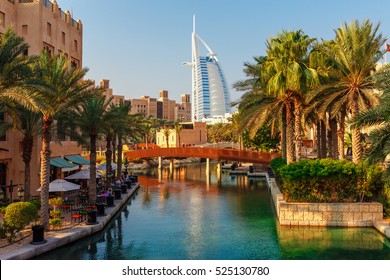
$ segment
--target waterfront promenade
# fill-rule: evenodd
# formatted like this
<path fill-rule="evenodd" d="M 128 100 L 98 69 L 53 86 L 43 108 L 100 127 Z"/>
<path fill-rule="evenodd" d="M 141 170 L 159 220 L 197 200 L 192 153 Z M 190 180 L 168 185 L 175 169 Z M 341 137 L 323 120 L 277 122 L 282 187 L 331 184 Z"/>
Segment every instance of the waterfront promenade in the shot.
<path fill-rule="evenodd" d="M 50 231 L 45 233 L 45 237 L 46 243 L 38 245 L 33 245 L 28 242 L 23 242 L 22 246 L 18 246 L 14 249 L 10 250 L 0 255 L 0 260 L 27 260 L 44 253 L 59 247 L 75 241 L 103 230 L 105 227 L 127 202 L 132 196 L 136 194 L 140 186 L 137 182 L 126 194 L 122 194 L 122 200 L 115 200 L 115 207 L 107 207 L 105 210 L 105 216 L 97 216 L 97 225 L 86 225 L 85 223 L 81 223 L 73 227 L 67 229 L 55 231 Z M 32 236 L 25 238 L 29 241 L 32 241 Z"/>

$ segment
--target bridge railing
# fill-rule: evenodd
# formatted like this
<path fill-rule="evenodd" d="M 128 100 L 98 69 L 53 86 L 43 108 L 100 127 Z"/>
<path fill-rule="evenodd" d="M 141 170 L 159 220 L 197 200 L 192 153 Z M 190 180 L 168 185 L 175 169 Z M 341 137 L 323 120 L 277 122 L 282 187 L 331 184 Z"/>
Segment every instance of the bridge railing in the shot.
<path fill-rule="evenodd" d="M 133 151 L 125 152 L 125 155 L 129 161 L 130 160 L 141 158 L 166 157 L 176 158 L 191 157 L 206 158 L 222 160 L 226 160 L 246 162 L 259 163 L 267 163 L 274 158 L 281 155 L 277 153 L 260 152 L 245 150 L 226 149 L 216 148 L 188 147 L 184 147 L 182 148 L 165 148 L 153 149 L 137 150 Z"/>

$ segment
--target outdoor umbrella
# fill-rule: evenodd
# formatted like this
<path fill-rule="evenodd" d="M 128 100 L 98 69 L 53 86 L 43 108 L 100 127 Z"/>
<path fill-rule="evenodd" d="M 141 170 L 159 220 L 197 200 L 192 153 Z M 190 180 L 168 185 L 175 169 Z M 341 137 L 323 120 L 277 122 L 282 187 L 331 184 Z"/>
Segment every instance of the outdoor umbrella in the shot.
<path fill-rule="evenodd" d="M 97 170 L 104 171 L 106 170 L 106 162 L 101 164 L 97 167 Z M 116 170 L 117 168 L 117 164 L 113 163 L 111 163 L 112 170 Z"/>
<path fill-rule="evenodd" d="M 79 179 L 80 180 L 85 179 L 89 180 L 90 178 L 90 170 L 88 169 L 86 170 L 82 170 L 78 172 L 73 174 L 66 177 L 64 178 L 66 179 L 70 179 L 75 180 Z M 96 172 L 96 178 L 101 178 L 102 175 L 100 173 Z"/>
<path fill-rule="evenodd" d="M 49 183 L 49 192 L 65 192 L 74 190 L 78 190 L 80 189 L 80 185 L 75 184 L 62 179 L 57 179 Z M 41 191 L 41 188 L 40 188 L 36 191 Z"/>

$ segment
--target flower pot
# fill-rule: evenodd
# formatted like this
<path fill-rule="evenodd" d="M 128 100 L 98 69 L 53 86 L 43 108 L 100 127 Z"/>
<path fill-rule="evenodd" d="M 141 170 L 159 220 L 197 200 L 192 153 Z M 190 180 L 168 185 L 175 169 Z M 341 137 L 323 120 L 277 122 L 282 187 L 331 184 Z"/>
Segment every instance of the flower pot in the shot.
<path fill-rule="evenodd" d="M 87 210 L 87 220 L 86 224 L 89 225 L 97 224 L 98 223 L 97 220 L 97 211 L 93 209 L 89 210 Z"/>
<path fill-rule="evenodd" d="M 29 243 L 35 245 L 43 244 L 47 242 L 44 238 L 45 227 L 42 225 L 34 225 L 36 226 L 32 226 L 33 238 L 33 240 Z"/>

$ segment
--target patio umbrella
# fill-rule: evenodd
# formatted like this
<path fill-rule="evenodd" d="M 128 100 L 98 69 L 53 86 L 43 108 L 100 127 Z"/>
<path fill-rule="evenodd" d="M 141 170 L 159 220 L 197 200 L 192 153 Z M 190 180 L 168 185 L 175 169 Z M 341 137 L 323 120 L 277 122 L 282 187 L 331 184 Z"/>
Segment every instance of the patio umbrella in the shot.
<path fill-rule="evenodd" d="M 67 179 L 75 179 L 73 180 L 81 179 L 79 180 L 85 179 L 89 180 L 90 178 L 90 170 L 88 169 L 86 170 L 82 170 L 78 172 L 73 174 L 66 177 L 64 178 Z M 100 173 L 96 172 L 96 178 L 101 178 L 102 175 Z"/>
<path fill-rule="evenodd" d="M 101 164 L 97 167 L 97 170 L 104 171 L 106 170 L 106 162 Z M 116 170 L 117 168 L 117 164 L 113 163 L 111 163 L 112 170 Z"/>
<path fill-rule="evenodd" d="M 62 179 L 57 179 L 49 183 L 49 192 L 65 192 L 74 190 L 78 190 L 80 189 L 80 185 L 75 184 Z M 40 187 L 37 191 L 41 191 Z"/>

